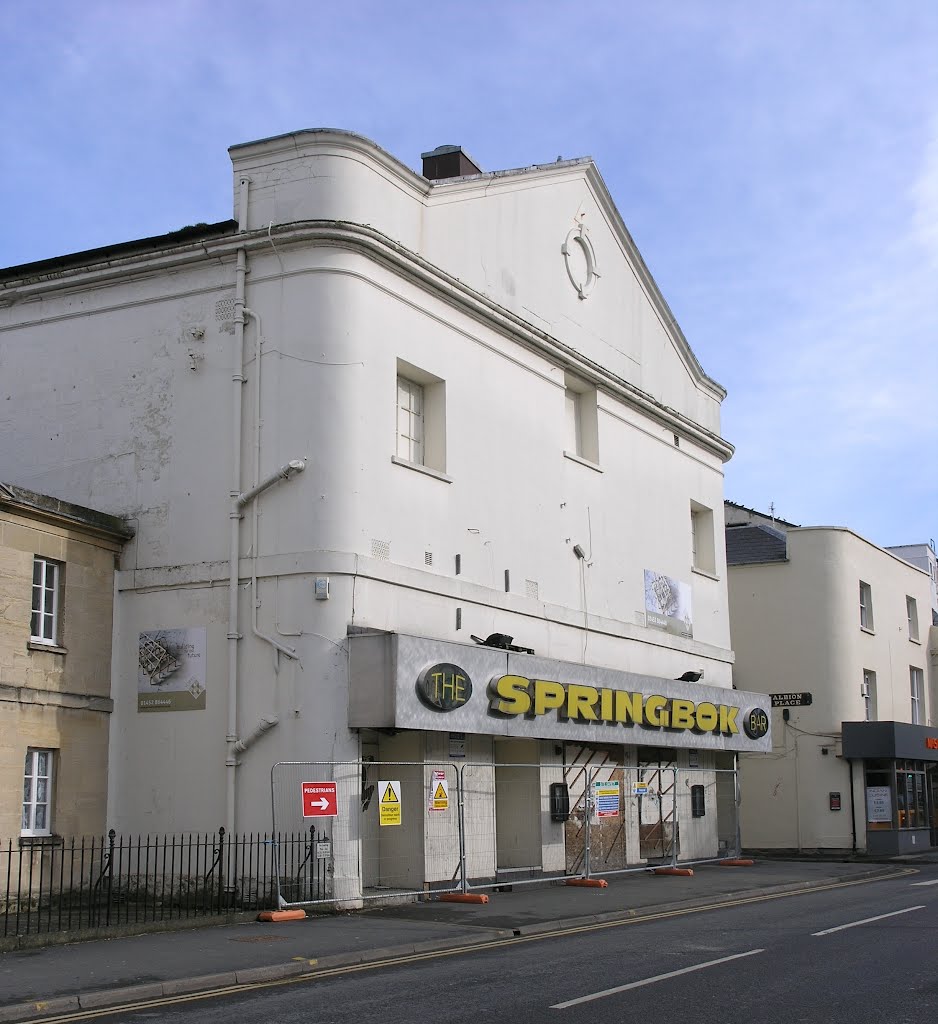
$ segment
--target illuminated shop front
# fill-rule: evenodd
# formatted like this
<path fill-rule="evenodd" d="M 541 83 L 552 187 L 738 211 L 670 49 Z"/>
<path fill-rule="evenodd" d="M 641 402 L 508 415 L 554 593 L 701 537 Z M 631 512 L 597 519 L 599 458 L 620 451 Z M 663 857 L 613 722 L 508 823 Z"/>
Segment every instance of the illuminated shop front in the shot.
<path fill-rule="evenodd" d="M 866 848 L 869 853 L 894 855 L 920 852 L 938 845 L 938 729 L 895 722 L 845 722 L 843 726 L 843 756 L 853 763 L 854 793 L 854 823 L 858 839 L 865 829 Z"/>

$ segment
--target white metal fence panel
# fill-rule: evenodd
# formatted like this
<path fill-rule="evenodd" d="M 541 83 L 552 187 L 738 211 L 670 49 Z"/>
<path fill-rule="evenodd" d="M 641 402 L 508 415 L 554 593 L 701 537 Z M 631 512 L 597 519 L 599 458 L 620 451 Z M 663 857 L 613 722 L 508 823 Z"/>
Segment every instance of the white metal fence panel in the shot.
<path fill-rule="evenodd" d="M 679 768 L 676 773 L 676 803 L 680 832 L 677 862 L 685 865 L 740 857 L 739 812 L 737 776 L 735 769 L 700 768 Z"/>
<path fill-rule="evenodd" d="M 322 902 L 352 905 L 371 900 L 457 890 L 461 883 L 461 834 L 459 822 L 459 780 L 457 767 L 449 763 L 403 762 L 365 762 L 312 762 L 278 763 L 272 768 L 271 789 L 275 833 L 315 823 L 324 836 L 317 845 L 316 856 L 327 861 L 322 888 L 311 897 L 306 879 L 280 874 L 279 903 L 283 906 Z"/>
<path fill-rule="evenodd" d="M 562 765 L 505 763 L 466 763 L 461 768 L 462 789 L 465 799 L 464 824 L 467 888 L 486 888 L 542 882 L 545 878 L 564 877 L 569 874 L 565 859 L 565 821 L 555 813 L 551 803 L 551 785 L 562 785 Z"/>
<path fill-rule="evenodd" d="M 279 763 L 273 767 L 271 783 L 278 904 L 282 906 L 325 903 L 350 906 L 384 898 L 408 898 L 538 882 L 553 878 L 592 878 L 652 868 L 715 861 L 740 856 L 738 790 L 735 770 L 715 768 L 715 760 L 702 756 L 686 767 L 655 755 L 628 767 L 606 751 L 594 757 L 587 752 L 576 764 L 372 761 Z M 306 831 L 310 841 L 290 848 L 277 837 Z"/>

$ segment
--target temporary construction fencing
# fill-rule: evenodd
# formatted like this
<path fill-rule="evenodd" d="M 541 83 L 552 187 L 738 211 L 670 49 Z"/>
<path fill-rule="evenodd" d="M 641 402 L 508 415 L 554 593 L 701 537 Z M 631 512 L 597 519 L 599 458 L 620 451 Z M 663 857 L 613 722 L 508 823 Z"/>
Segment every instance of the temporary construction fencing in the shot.
<path fill-rule="evenodd" d="M 320 834 L 313 857 L 320 885 L 313 894 L 303 874 L 293 879 L 278 869 L 277 903 L 282 907 L 317 903 L 353 906 L 372 901 L 496 889 L 554 879 L 576 880 L 665 866 L 674 867 L 738 857 L 740 849 L 736 770 L 682 766 L 657 758 L 628 767 L 607 759 L 566 764 L 373 761 L 335 762 L 282 762 L 272 766 L 271 783 L 274 832 L 299 831 L 313 821 Z"/>
<path fill-rule="evenodd" d="M 738 858 L 740 851 L 737 774 L 733 769 L 681 768 L 656 762 L 634 767 L 610 765 L 584 767 L 567 773 L 572 815 L 566 824 L 567 870 L 572 873 L 580 871 L 585 879 L 659 867 L 675 867 Z"/>
<path fill-rule="evenodd" d="M 595 879 L 623 872 L 733 858 L 739 854 L 738 795 L 735 770 L 678 767 L 661 756 L 627 767 L 602 754 L 582 755 L 572 764 L 385 762 L 312 762 L 274 765 L 272 776 L 274 830 L 270 833 L 226 834 L 225 830 L 179 835 L 125 835 L 9 840 L 0 845 L 0 944 L 38 933 L 107 933 L 108 929 L 290 905 L 354 904 L 386 898 L 469 892 L 554 879 Z"/>
<path fill-rule="evenodd" d="M 272 815 L 277 828 L 300 829 L 314 821 L 324 836 L 316 850 L 317 861 L 325 861 L 325 891 L 313 900 L 298 897 L 284 878 L 278 893 L 280 905 L 357 901 L 429 891 L 457 891 L 461 885 L 461 845 L 464 833 L 460 827 L 457 800 L 458 768 L 452 764 L 356 761 L 332 762 L 278 763 L 272 769 Z"/>

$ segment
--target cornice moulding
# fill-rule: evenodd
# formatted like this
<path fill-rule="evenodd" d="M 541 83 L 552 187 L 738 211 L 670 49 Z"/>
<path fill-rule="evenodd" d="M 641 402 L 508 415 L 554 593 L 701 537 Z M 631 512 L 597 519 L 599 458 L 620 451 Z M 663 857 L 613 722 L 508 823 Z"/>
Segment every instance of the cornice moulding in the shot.
<path fill-rule="evenodd" d="M 725 462 L 735 451 L 730 443 L 616 375 L 563 342 L 546 333 L 368 225 L 331 221 L 303 221 L 280 226 L 275 235 L 278 245 L 286 247 L 307 244 L 338 247 L 366 255 L 471 316 L 524 345 L 538 351 L 595 386 L 600 387 L 673 430 L 679 432 Z M 22 301 L 51 293 L 102 286 L 129 276 L 155 273 L 203 261 L 234 261 L 239 249 L 269 251 L 270 241 L 267 230 L 259 230 L 169 249 L 154 255 L 134 255 L 96 267 L 68 270 L 12 289 L 12 301 Z M 694 358 L 695 377 L 707 392 L 724 398 L 725 392 L 705 375 Z M 11 294 L 0 292 L 0 306 Z"/>

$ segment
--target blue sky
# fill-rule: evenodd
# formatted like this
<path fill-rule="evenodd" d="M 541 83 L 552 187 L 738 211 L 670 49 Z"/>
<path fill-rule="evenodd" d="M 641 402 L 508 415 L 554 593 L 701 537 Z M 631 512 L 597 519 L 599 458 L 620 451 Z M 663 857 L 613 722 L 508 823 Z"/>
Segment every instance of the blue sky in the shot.
<path fill-rule="evenodd" d="M 728 388 L 722 430 L 738 451 L 726 470 L 726 497 L 803 524 L 847 525 L 880 545 L 920 542 L 938 535 L 938 336 L 938 5 L 928 0 L 849 0 L 609 2 L 480 2 L 456 5 L 358 0 L 345 3 L 181 0 L 4 0 L 0 5 L 0 78 L 4 107 L 0 154 L 3 218 L 0 267 L 230 217 L 228 145 L 301 128 L 331 126 L 361 132 L 417 170 L 421 150 L 459 142 L 487 171 L 585 155 L 593 156 L 630 230 L 705 370 Z"/>

